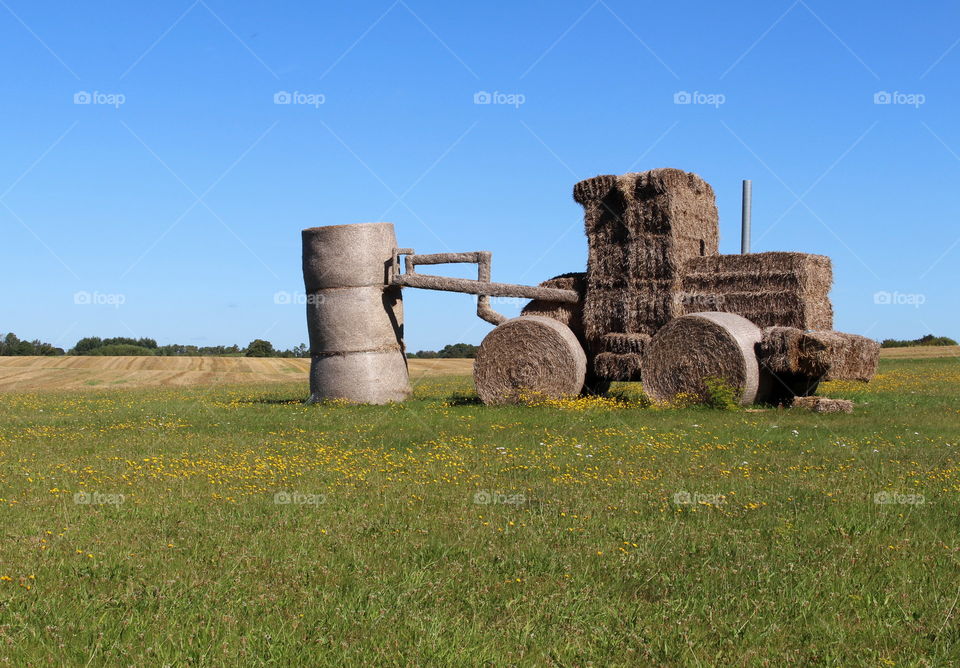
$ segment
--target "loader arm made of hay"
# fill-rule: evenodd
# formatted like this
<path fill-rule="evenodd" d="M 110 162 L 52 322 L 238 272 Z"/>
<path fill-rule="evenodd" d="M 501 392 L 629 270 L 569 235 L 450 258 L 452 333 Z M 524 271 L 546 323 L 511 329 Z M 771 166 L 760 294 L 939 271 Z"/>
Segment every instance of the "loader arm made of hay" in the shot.
<path fill-rule="evenodd" d="M 543 300 L 553 302 L 577 304 L 581 297 L 576 291 L 546 287 L 491 282 L 492 253 L 488 251 L 437 253 L 433 254 L 417 254 L 411 248 L 394 248 L 387 270 L 387 283 L 393 286 L 455 292 L 478 295 L 476 316 L 494 325 L 499 325 L 507 321 L 507 317 L 495 311 L 490 305 L 490 297 L 510 297 Z M 476 264 L 478 268 L 478 279 L 455 278 L 419 273 L 415 270 L 418 265 L 458 264 L 456 263 Z M 404 255 L 403 269 L 400 259 Z"/>

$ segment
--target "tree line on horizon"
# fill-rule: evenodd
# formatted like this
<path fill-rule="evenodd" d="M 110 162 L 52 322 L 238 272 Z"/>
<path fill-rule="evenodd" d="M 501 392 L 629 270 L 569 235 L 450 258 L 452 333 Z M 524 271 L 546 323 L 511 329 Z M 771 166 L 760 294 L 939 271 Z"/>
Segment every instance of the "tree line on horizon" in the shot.
<path fill-rule="evenodd" d="M 39 340 L 21 340 L 12 332 L 0 336 L 0 356 L 55 356 L 70 355 L 93 356 L 201 356 L 310 358 L 309 347 L 303 343 L 286 350 L 277 350 L 270 341 L 255 339 L 245 347 L 234 345 L 201 346 L 177 344 L 159 345 L 153 338 L 113 337 L 106 338 L 94 337 L 83 337 L 71 348 L 67 350 Z M 407 353 L 408 358 L 432 359 L 437 358 L 474 358 L 479 346 L 463 343 L 449 344 L 439 351 L 423 350 L 413 353 Z"/>
<path fill-rule="evenodd" d="M 243 348 L 236 345 L 199 346 L 178 344 L 157 345 L 156 340 L 150 338 L 114 337 L 107 338 L 93 337 L 83 337 L 69 351 L 39 340 L 21 340 L 12 332 L 0 336 L 0 356 L 49 356 L 72 355 L 115 356 L 209 356 L 305 358 L 310 357 L 309 347 L 303 343 L 286 350 L 276 350 L 271 342 L 256 338 Z M 407 358 L 423 359 L 475 358 L 478 346 L 464 343 L 448 344 L 439 351 L 424 350 L 406 353 Z M 951 338 L 929 334 L 914 340 L 884 339 L 880 346 L 884 348 L 893 348 L 919 346 L 957 346 L 958 342 Z"/>
<path fill-rule="evenodd" d="M 304 344 L 300 344 L 290 349 L 282 350 L 275 349 L 271 342 L 261 339 L 255 339 L 243 348 L 236 345 L 199 346 L 178 344 L 158 345 L 156 340 L 150 338 L 114 337 L 107 338 L 93 337 L 83 337 L 70 349 L 66 350 L 38 340 L 29 341 L 19 339 L 13 332 L 0 337 L 0 356 L 47 356 L 70 355 L 95 356 L 190 356 L 277 357 L 293 358 L 310 356 L 308 347 Z"/>

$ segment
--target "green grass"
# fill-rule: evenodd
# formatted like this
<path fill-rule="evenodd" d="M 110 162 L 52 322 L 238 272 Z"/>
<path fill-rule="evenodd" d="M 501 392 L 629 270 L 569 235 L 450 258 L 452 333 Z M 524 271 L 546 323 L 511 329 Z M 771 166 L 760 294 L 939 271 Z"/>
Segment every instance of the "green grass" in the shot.
<path fill-rule="evenodd" d="M 825 393 L 857 400 L 854 415 L 822 415 L 774 409 L 763 412 L 613 408 L 581 402 L 566 407 L 482 407 L 469 399 L 469 378 L 430 379 L 407 404 L 385 407 L 301 404 L 307 388 L 295 383 L 255 387 L 116 390 L 0 395 L 0 657 L 10 665 L 377 665 L 948 665 L 960 662 L 960 366 L 954 360 L 884 361 L 879 379 L 868 388 L 834 383 Z M 276 493 L 291 495 L 309 503 L 275 503 Z M 901 503 L 874 503 L 883 491 Z M 78 491 L 96 503 L 74 503 Z"/>

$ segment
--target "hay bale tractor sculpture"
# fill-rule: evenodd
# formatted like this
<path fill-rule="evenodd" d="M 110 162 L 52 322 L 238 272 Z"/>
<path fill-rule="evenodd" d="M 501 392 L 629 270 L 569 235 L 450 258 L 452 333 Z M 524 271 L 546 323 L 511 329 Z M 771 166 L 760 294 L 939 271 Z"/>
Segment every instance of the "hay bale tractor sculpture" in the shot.
<path fill-rule="evenodd" d="M 698 176 L 675 169 L 657 169 L 642 173 L 598 176 L 575 184 L 572 197 L 584 207 L 588 252 L 587 272 L 563 274 L 534 287 L 491 282 L 491 252 L 421 254 L 398 246 L 391 223 L 367 223 L 310 228 L 303 231 L 303 264 L 311 354 L 311 400 L 342 399 L 363 403 L 403 401 L 410 393 L 403 339 L 402 287 L 477 294 L 477 316 L 497 326 L 484 339 L 475 359 L 474 377 L 478 395 L 487 404 L 513 403 L 529 395 L 552 397 L 605 392 L 612 381 L 641 381 L 646 394 L 654 400 L 670 400 L 680 394 L 707 399 L 710 381 L 719 380 L 735 390 L 741 404 L 786 403 L 797 397 L 811 397 L 823 380 L 870 380 L 876 371 L 880 345 L 865 337 L 833 331 L 831 261 L 825 256 L 788 252 L 724 255 L 718 254 L 719 223 L 713 188 Z M 478 266 L 477 280 L 417 273 L 418 266 L 470 262 Z M 490 308 L 490 296 L 531 299 L 519 317 L 509 319 Z"/>

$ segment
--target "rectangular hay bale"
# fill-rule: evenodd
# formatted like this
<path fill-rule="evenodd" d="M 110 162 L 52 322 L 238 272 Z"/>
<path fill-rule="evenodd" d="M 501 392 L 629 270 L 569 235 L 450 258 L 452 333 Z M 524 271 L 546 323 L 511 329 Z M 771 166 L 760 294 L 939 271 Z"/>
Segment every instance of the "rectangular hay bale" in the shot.
<path fill-rule="evenodd" d="M 642 365 L 642 356 L 634 353 L 619 354 L 608 352 L 604 352 L 597 355 L 594 359 L 593 371 L 596 375 L 606 380 L 629 382 L 639 381 L 641 377 Z"/>
<path fill-rule="evenodd" d="M 795 397 L 791 405 L 795 408 L 802 408 L 817 413 L 853 413 L 853 402 L 849 400 L 837 399 L 815 396 L 806 396 L 804 397 Z"/>
<path fill-rule="evenodd" d="M 749 319 L 761 327 L 793 327 L 804 330 L 831 330 L 833 326 L 833 310 L 828 294 L 832 285 L 832 269 L 830 259 L 825 256 L 797 253 L 772 252 L 741 255 L 719 255 L 688 260 L 679 288 L 680 295 L 692 295 L 698 299 L 686 299 L 684 314 L 702 310 L 701 305 L 706 300 L 716 307 L 711 310 L 736 313 Z"/>

